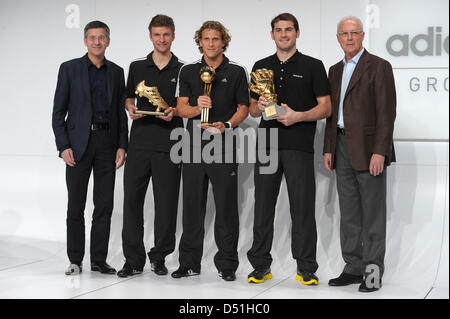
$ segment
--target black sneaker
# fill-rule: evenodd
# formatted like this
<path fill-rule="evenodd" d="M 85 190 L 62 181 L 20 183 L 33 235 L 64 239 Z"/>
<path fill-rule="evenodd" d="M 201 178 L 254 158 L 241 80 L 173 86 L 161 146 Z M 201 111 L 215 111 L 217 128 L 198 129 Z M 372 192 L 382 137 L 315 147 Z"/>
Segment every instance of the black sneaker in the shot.
<path fill-rule="evenodd" d="M 180 278 L 184 277 L 195 276 L 200 274 L 200 270 L 198 270 L 190 268 L 184 266 L 180 266 L 177 270 L 172 273 L 171 276 L 174 278 Z"/>
<path fill-rule="evenodd" d="M 142 269 L 136 269 L 132 268 L 130 264 L 125 263 L 122 269 L 117 272 L 117 276 L 119 277 L 123 277 L 123 278 L 136 275 L 142 274 Z"/>
<path fill-rule="evenodd" d="M 235 281 L 236 279 L 235 271 L 231 270 L 224 270 L 219 272 L 219 275 L 223 280 L 228 281 Z"/>
<path fill-rule="evenodd" d="M 302 271 L 304 272 L 301 272 L 299 271 L 296 276 L 296 280 L 302 283 L 302 284 L 310 286 L 319 284 L 319 280 L 317 276 L 313 273 Z"/>
<path fill-rule="evenodd" d="M 161 261 L 156 261 L 151 263 L 151 271 L 158 275 L 167 275 L 168 273 L 168 269 L 166 268 L 164 260 L 159 260 Z"/>
<path fill-rule="evenodd" d="M 248 275 L 248 283 L 262 283 L 267 280 L 272 279 L 272 274 L 270 268 L 264 268 L 262 269 L 256 269 Z"/>
<path fill-rule="evenodd" d="M 116 270 L 107 263 L 105 262 L 92 262 L 91 265 L 91 271 L 95 271 L 99 272 L 103 274 L 116 274 Z"/>

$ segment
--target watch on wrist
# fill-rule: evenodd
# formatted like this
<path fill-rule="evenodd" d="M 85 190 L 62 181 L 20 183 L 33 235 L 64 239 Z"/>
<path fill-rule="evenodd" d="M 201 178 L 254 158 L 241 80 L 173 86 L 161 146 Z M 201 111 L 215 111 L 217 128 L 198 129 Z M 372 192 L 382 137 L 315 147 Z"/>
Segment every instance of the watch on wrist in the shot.
<path fill-rule="evenodd" d="M 225 122 L 224 124 L 226 129 L 231 129 L 232 127 L 231 123 L 229 122 Z"/>

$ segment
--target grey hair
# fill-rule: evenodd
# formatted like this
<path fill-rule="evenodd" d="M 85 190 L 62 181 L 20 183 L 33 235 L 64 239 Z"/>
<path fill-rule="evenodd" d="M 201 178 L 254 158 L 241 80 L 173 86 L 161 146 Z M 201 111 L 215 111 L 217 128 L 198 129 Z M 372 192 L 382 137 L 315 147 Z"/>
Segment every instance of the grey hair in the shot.
<path fill-rule="evenodd" d="M 355 16 L 346 16 L 339 21 L 337 25 L 337 32 L 339 32 L 339 28 L 342 23 L 347 20 L 352 20 L 357 22 L 360 26 L 361 32 L 364 32 L 362 20 Z"/>
<path fill-rule="evenodd" d="M 90 29 L 99 28 L 104 28 L 106 35 L 106 36 L 109 40 L 110 34 L 110 30 L 108 26 L 103 22 L 96 20 L 97 21 L 92 21 L 87 24 L 84 29 L 84 36 L 86 39 L 89 28 Z"/>

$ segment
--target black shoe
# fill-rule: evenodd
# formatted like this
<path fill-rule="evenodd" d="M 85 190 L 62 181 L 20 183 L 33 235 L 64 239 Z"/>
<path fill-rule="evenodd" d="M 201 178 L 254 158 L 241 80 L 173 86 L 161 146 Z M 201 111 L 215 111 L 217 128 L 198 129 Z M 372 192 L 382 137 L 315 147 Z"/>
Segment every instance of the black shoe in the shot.
<path fill-rule="evenodd" d="M 319 284 L 319 280 L 317 276 L 313 273 L 302 271 L 298 271 L 296 276 L 296 280 L 302 283 L 302 284 L 310 286 Z"/>
<path fill-rule="evenodd" d="M 195 276 L 200 274 L 200 270 L 198 270 L 182 266 L 180 266 L 177 270 L 172 273 L 171 276 L 174 278 L 180 278 L 184 277 Z"/>
<path fill-rule="evenodd" d="M 370 288 L 367 286 L 365 278 L 364 278 L 361 283 L 358 290 L 360 291 L 358 292 L 374 292 L 379 290 L 382 286 L 382 281 L 380 278 L 378 283 L 369 282 L 370 286 L 371 286 Z"/>
<path fill-rule="evenodd" d="M 72 263 L 66 268 L 65 273 L 67 275 L 80 275 L 78 274 L 82 273 L 82 267 L 81 263 Z"/>
<path fill-rule="evenodd" d="M 261 269 L 256 269 L 248 275 L 248 283 L 262 283 L 267 280 L 272 279 L 272 274 L 270 268 L 263 268 Z"/>
<path fill-rule="evenodd" d="M 160 275 L 167 275 L 168 273 L 168 269 L 166 268 L 164 260 L 159 260 L 161 261 L 152 262 L 151 265 L 151 269 L 155 274 Z"/>
<path fill-rule="evenodd" d="M 142 274 L 142 269 L 136 269 L 132 268 L 129 264 L 125 263 L 123 267 L 120 271 L 117 272 L 118 277 L 123 277 L 123 278 L 136 275 Z"/>
<path fill-rule="evenodd" d="M 224 270 L 219 272 L 219 275 L 223 280 L 228 281 L 235 281 L 236 279 L 235 271 L 231 270 Z"/>
<path fill-rule="evenodd" d="M 117 271 L 105 262 L 92 262 L 91 265 L 91 271 L 97 271 L 103 274 L 115 274 L 116 272 Z"/>
<path fill-rule="evenodd" d="M 329 280 L 328 285 L 331 286 L 345 286 L 353 284 L 359 284 L 362 282 L 363 276 L 361 275 L 354 275 L 343 272 L 342 272 L 339 277 Z"/>

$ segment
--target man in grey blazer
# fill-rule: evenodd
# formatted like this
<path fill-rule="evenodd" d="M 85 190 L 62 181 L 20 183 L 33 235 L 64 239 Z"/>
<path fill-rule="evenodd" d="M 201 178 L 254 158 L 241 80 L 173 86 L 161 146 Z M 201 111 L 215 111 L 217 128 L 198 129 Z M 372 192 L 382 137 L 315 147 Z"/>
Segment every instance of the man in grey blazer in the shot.
<path fill-rule="evenodd" d="M 392 68 L 389 62 L 371 54 L 363 46 L 364 35 L 362 22 L 355 17 L 346 17 L 338 23 L 337 38 L 345 54 L 345 58 L 330 68 L 329 77 L 333 109 L 331 117 L 327 119 L 324 147 L 324 164 L 327 170 L 332 171 L 336 170 L 337 186 L 341 216 L 340 232 L 342 255 L 346 264 L 341 275 L 329 281 L 329 286 L 344 286 L 360 282 L 359 291 L 370 292 L 378 290 L 381 286 L 381 280 L 384 270 L 384 265 L 386 230 L 386 176 L 385 167 L 395 160 L 393 141 L 393 132 L 396 113 L 396 93 Z"/>

